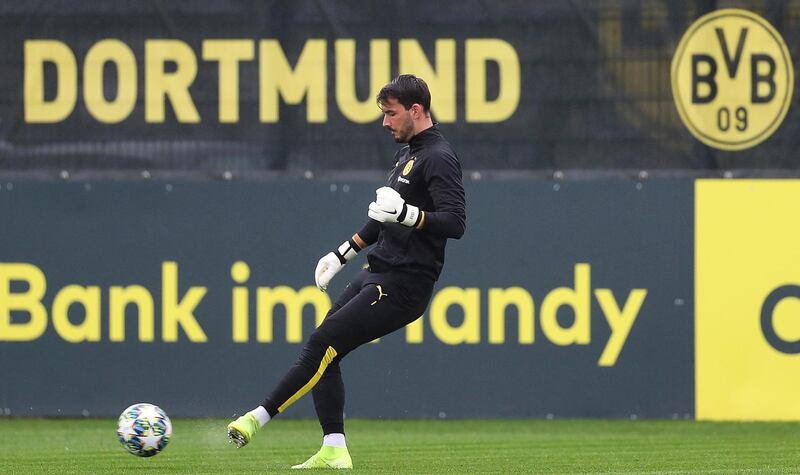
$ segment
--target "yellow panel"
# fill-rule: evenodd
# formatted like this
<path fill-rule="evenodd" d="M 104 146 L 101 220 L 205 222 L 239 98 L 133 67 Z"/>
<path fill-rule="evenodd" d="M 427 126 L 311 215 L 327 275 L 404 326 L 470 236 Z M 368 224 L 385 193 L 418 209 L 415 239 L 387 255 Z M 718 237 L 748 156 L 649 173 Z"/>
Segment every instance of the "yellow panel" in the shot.
<path fill-rule="evenodd" d="M 800 180 L 697 180 L 695 187 L 695 277 L 696 418 L 706 420 L 800 420 L 800 312 Z M 773 304 L 762 326 L 762 311 L 771 293 Z M 771 326 L 772 341 L 766 336 Z"/>

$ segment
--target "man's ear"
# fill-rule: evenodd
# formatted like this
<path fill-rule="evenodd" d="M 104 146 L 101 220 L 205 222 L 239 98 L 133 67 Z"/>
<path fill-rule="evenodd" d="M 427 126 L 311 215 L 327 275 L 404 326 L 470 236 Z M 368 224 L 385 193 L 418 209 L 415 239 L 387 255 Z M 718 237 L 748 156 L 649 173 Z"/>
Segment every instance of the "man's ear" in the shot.
<path fill-rule="evenodd" d="M 422 107 L 418 104 L 413 104 L 410 109 L 412 113 L 412 118 L 416 120 L 420 118 L 422 111 Z"/>

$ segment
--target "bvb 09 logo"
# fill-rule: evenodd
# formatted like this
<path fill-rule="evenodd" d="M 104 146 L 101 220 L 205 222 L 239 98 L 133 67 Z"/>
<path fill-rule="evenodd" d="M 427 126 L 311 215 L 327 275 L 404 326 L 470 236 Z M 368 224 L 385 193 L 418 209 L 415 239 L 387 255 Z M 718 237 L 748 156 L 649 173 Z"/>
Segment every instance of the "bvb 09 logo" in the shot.
<path fill-rule="evenodd" d="M 794 79 L 792 62 L 786 45 L 780 34 L 766 20 L 751 12 L 737 9 L 724 9 L 707 14 L 694 22 L 681 39 L 672 61 L 671 76 L 673 95 L 680 115 L 685 125 L 697 139 L 710 146 L 725 150 L 742 150 L 754 146 L 767 139 L 781 124 L 791 103 Z"/>

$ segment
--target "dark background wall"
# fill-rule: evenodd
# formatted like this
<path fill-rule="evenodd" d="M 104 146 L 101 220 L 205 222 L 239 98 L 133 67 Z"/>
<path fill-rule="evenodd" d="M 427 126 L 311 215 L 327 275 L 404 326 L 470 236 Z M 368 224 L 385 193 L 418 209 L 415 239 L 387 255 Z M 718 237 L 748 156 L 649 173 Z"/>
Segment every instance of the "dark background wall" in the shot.
<path fill-rule="evenodd" d="M 40 338 L 26 342 L 0 341 L 0 409 L 15 415 L 115 415 L 133 401 L 150 400 L 175 415 L 229 415 L 257 404 L 298 355 L 300 344 L 286 343 L 282 311 L 276 311 L 273 343 L 255 341 L 255 288 L 285 285 L 297 289 L 313 285 L 313 270 L 318 258 L 358 228 L 366 218 L 366 206 L 379 182 L 296 182 L 282 181 L 266 183 L 45 183 L 31 182 L 3 183 L 0 192 L 0 267 L 16 262 L 36 265 L 48 278 L 44 304 L 48 312 L 48 328 Z M 693 414 L 693 182 L 656 180 L 647 182 L 480 182 L 468 184 L 469 215 L 467 236 L 449 244 L 446 267 L 436 292 L 451 287 L 476 289 L 480 296 L 479 342 L 447 345 L 433 332 L 427 312 L 422 343 L 408 343 L 403 331 L 355 351 L 342 364 L 348 392 L 347 414 L 354 417 L 582 417 L 673 417 Z M 585 263 L 591 267 L 591 338 L 588 344 L 559 346 L 543 332 L 540 310 L 545 296 L 557 287 L 575 288 L 575 265 Z M 101 287 L 101 341 L 68 343 L 55 330 L 50 316 L 54 294 L 67 285 Z M 181 330 L 178 342 L 165 342 L 161 330 L 161 265 L 169 260 L 179 265 L 179 299 L 194 285 L 208 288 L 194 315 L 209 340 L 192 343 Z M 135 316 L 128 311 L 125 342 L 110 342 L 108 330 L 108 287 L 135 285 L 147 287 L 155 300 L 155 342 L 138 342 Z M 535 342 L 519 344 L 515 309 L 508 309 L 505 342 L 497 345 L 488 342 L 488 295 L 491 288 L 522 287 L 532 296 L 535 307 Z M 607 367 L 598 363 L 611 331 L 593 292 L 609 288 L 621 308 L 633 289 L 646 289 L 647 295 L 617 360 Z M 234 344 L 231 334 L 231 265 L 239 260 L 248 263 L 252 272 L 245 286 L 251 289 L 250 342 Z M 363 260 L 363 256 L 336 276 L 329 293 L 338 294 Z M 449 309 L 446 320 L 455 328 L 464 323 L 464 312 L 456 306 Z M 576 315 L 566 306 L 558 314 L 559 325 L 570 328 Z M 287 413 L 292 416 L 311 416 L 310 398 Z M 69 318 L 75 325 L 83 321 L 85 311 L 78 305 L 70 307 Z M 28 287 L 22 282 L 0 282 L 11 293 L 25 293 Z M 313 312 L 305 310 L 304 336 L 313 329 Z M 29 320 L 25 312 L 13 311 L 10 322 L 20 324 Z"/>
<path fill-rule="evenodd" d="M 434 115 L 462 161 L 469 200 L 468 233 L 448 246 L 448 260 L 433 301 L 460 292 L 478 298 L 477 308 L 450 306 L 441 325 L 456 332 L 477 315 L 471 343 L 447 344 L 430 308 L 419 325 L 352 353 L 343 364 L 350 417 L 691 417 L 695 415 L 693 178 L 798 175 L 797 91 L 783 123 L 763 144 L 740 152 L 727 152 L 707 147 L 690 135 L 677 113 L 670 84 L 670 64 L 678 42 L 696 18 L 721 8 L 743 8 L 763 16 L 782 36 L 796 65 L 800 42 L 800 4 L 795 1 L 549 1 L 369 2 L 317 1 L 47 2 L 0 5 L 0 271 L 15 262 L 37 267 L 46 276 L 47 331 L 32 341 L 12 341 L 8 327 L 0 324 L 0 414 L 19 415 L 114 415 L 133 401 L 151 400 L 175 415 L 230 415 L 256 405 L 294 360 L 302 344 L 285 340 L 284 310 L 275 309 L 274 342 L 256 341 L 256 288 L 311 289 L 316 260 L 359 227 L 397 147 L 375 119 L 361 124 L 348 118 L 337 101 L 337 42 L 355 40 L 354 92 L 359 100 L 371 100 L 371 40 L 387 40 L 386 77 L 401 73 L 400 42 L 417 44 L 438 74 L 453 73 L 452 87 L 434 96 Z M 324 41 L 324 60 L 312 69 L 323 80 L 325 120 L 309 120 L 306 96 L 296 105 L 280 97 L 279 120 L 260 120 L 259 57 L 262 40 L 276 40 L 292 68 L 309 41 Z M 47 124 L 25 120 L 24 84 L 33 67 L 23 62 L 26 41 L 55 40 L 74 53 L 77 65 L 75 106 L 66 117 Z M 493 121 L 467 116 L 467 42 L 489 39 L 509 45 L 518 62 L 519 99 L 509 116 Z M 118 123 L 101 123 L 86 108 L 84 62 L 91 48 L 104 39 L 120 40 L 135 58 L 137 96 L 131 113 Z M 187 90 L 200 118 L 186 123 L 167 100 L 163 122 L 145 119 L 146 42 L 172 39 L 184 45 L 197 62 L 197 73 Z M 69 343 L 62 338 L 52 321 L 52 304 L 60 289 L 72 285 L 100 288 L 100 341 Z M 162 325 L 162 265 L 173 262 L 179 267 L 178 298 L 198 286 L 207 290 L 194 314 L 208 341 L 194 342 L 179 328 L 178 341 L 165 341 Z M 238 64 L 239 118 L 233 123 L 219 122 L 219 64 L 203 59 L 203 42 L 222 39 L 252 42 L 255 58 Z M 109 337 L 109 287 L 141 285 L 152 294 L 155 308 L 155 341 L 138 341 L 134 308 L 128 308 L 123 343 Z M 577 294 L 590 302 L 590 338 L 581 344 L 558 345 L 543 323 L 542 306 L 548 296 Z M 490 342 L 491 297 L 500 288 L 529 294 L 534 306 L 533 342 L 521 343 L 516 307 L 507 308 L 503 343 Z M 646 291 L 632 328 L 616 358 L 600 359 L 612 334 L 600 299 L 611 294 L 619 307 Z M 231 328 L 232 265 L 238 261 L 249 265 L 249 342 L 234 342 Z M 498 99 L 506 70 L 489 60 L 484 75 L 486 99 Z M 119 72 L 109 65 L 103 69 L 103 98 L 114 99 Z M 55 66 L 44 66 L 43 92 L 49 101 L 57 95 Z M 363 256 L 334 279 L 330 294 L 335 297 L 363 261 Z M 0 323 L 23 324 L 29 315 L 0 304 Z M 440 40 L 454 44 L 453 61 L 436 67 Z M 437 113 L 436 100 L 451 94 L 455 101 L 453 117 Z M 26 282 L 4 280 L 0 272 L 0 292 L 25 293 Z M 557 324 L 568 329 L 578 316 L 567 306 L 559 308 Z M 302 400 L 287 416 L 312 416 L 310 400 Z M 303 336 L 312 331 L 314 316 L 310 306 L 303 311 Z M 68 319 L 77 325 L 86 317 L 80 305 L 72 305 Z M 575 275 L 590 272 L 589 290 L 577 289 Z M 423 339 L 409 336 L 421 327 Z M 167 74 L 179 66 L 167 62 Z"/>
<path fill-rule="evenodd" d="M 796 2 L 783 1 L 536 1 L 378 2 L 267 1 L 216 2 L 199 0 L 188 2 L 69 2 L 7 3 L 1 6 L 0 76 L 0 170 L 187 170 L 215 175 L 227 170 L 242 176 L 259 171 L 293 172 L 351 169 L 384 169 L 394 145 L 380 132 L 377 121 L 359 125 L 342 116 L 335 99 L 335 40 L 356 40 L 356 88 L 359 99 L 370 98 L 370 39 L 389 39 L 391 76 L 398 74 L 398 41 L 415 39 L 434 65 L 436 40 L 455 40 L 456 116 L 443 127 L 458 149 L 466 169 L 562 170 L 579 169 L 797 169 L 798 115 L 794 106 L 775 135 L 759 147 L 736 153 L 713 150 L 696 141 L 682 124 L 673 102 L 669 76 L 672 52 L 688 26 L 701 15 L 721 7 L 747 8 L 765 17 L 781 33 L 794 59 L 800 55 L 800 13 Z M 23 119 L 23 44 L 28 39 L 54 39 L 67 44 L 76 56 L 79 72 L 90 46 L 105 38 L 119 39 L 135 53 L 139 96 L 131 116 L 117 124 L 99 124 L 85 109 L 80 72 L 77 105 L 68 118 L 56 124 L 30 124 Z M 218 123 L 218 63 L 201 59 L 204 39 L 243 39 L 256 41 L 264 39 L 278 39 L 292 66 L 309 38 L 326 41 L 327 120 L 309 125 L 305 105 L 281 105 L 278 123 L 260 123 L 258 116 L 258 60 L 240 63 L 240 118 L 236 124 Z M 468 39 L 498 38 L 511 45 L 519 59 L 520 100 L 511 117 L 495 123 L 468 122 L 465 115 L 465 44 Z M 198 73 L 189 90 L 202 120 L 195 124 L 180 123 L 168 103 L 164 123 L 146 123 L 144 116 L 144 42 L 149 39 L 174 39 L 187 43 L 198 60 Z M 493 100 L 499 93 L 499 68 L 491 62 L 486 69 L 486 96 Z M 105 68 L 106 98 L 115 98 L 114 67 Z M 47 69 L 48 98 L 55 94 L 54 68 Z"/>

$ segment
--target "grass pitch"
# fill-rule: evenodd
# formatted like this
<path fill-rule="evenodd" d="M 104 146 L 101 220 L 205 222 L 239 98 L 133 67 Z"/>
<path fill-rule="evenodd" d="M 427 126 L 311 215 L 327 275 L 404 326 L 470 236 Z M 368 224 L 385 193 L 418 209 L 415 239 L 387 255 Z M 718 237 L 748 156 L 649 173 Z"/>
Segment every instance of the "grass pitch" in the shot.
<path fill-rule="evenodd" d="M 690 421 L 525 420 L 401 421 L 347 420 L 348 444 L 357 472 L 366 473 L 671 473 L 800 473 L 800 423 L 701 423 Z M 173 438 L 164 452 L 152 458 L 142 459 L 128 454 L 116 440 L 116 419 L 82 420 L 0 419 L 0 473 L 52 473 L 61 475 L 75 473 L 231 473 L 280 472 L 304 460 L 318 449 L 322 437 L 315 420 L 277 420 L 271 423 L 247 446 L 238 450 L 227 444 L 225 433 L 226 420 L 206 419 L 175 419 Z"/>

